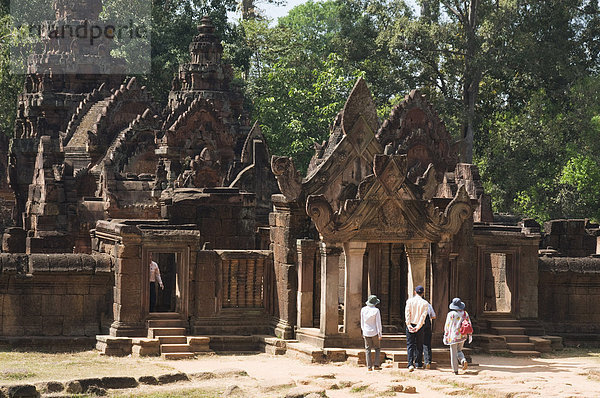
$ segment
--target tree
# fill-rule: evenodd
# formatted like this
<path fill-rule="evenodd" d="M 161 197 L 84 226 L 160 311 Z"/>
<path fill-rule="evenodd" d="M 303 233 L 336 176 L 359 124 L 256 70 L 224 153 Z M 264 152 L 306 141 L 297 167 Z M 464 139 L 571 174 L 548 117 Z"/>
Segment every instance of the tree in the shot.
<path fill-rule="evenodd" d="M 10 47 L 14 43 L 12 34 L 11 21 L 7 2 L 3 1 L 0 5 L 0 134 L 12 136 L 17 109 L 17 95 L 23 89 L 24 75 L 15 74 L 11 70 Z"/>

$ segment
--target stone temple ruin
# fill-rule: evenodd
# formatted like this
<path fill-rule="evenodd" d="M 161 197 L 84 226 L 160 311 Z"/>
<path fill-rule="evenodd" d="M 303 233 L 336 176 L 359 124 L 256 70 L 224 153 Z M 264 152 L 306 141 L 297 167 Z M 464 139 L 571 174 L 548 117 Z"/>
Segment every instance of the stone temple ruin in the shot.
<path fill-rule="evenodd" d="M 162 355 L 167 358 L 188 357 L 202 351 L 263 350 L 280 355 L 290 350 L 320 361 L 360 356 L 359 310 L 370 293 L 379 296 L 385 333 L 383 346 L 395 361 L 404 361 L 404 304 L 416 285 L 426 285 L 426 296 L 443 320 L 452 297 L 461 296 L 475 323 L 477 348 L 533 356 L 566 343 L 598 343 L 600 320 L 592 305 L 600 298 L 600 262 L 597 246 L 598 226 L 585 220 L 556 220 L 545 224 L 545 234 L 534 220 L 492 214 L 489 196 L 485 193 L 476 166 L 458 162 L 456 146 L 433 108 L 419 91 L 412 91 L 381 124 L 367 84 L 359 79 L 333 124 L 328 142 L 316 145 L 306 176 L 300 176 L 291 158 L 270 156 L 258 123 L 251 126 L 242 95 L 231 86 L 232 69 L 222 62 L 222 46 L 209 19 L 204 17 L 190 46 L 190 62 L 180 66 L 163 110 L 142 85 L 118 72 L 119 63 L 89 63 L 89 74 L 44 73 L 43 62 L 68 63 L 70 45 L 33 57 L 19 103 L 14 139 L 2 141 L 0 200 L 2 229 L 0 342 L 13 345 L 94 346 L 108 355 Z M 149 255 L 159 264 L 166 289 L 159 291 L 156 312 L 149 312 Z M 441 345 L 442 321 L 434 322 L 434 345 Z M 78 19 L 77 9 L 67 17 Z"/>

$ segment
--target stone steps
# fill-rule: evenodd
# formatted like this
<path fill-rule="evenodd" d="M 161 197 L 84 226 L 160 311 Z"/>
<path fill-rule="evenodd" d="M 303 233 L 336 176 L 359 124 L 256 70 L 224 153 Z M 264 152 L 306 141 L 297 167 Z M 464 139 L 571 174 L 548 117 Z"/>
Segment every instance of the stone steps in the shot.
<path fill-rule="evenodd" d="M 149 328 L 176 328 L 185 327 L 184 323 L 182 320 L 178 319 L 151 319 L 147 321 L 147 323 Z"/>
<path fill-rule="evenodd" d="M 173 328 L 148 328 L 148 338 L 157 338 L 160 336 L 185 336 L 186 332 L 186 328 L 180 327 L 175 327 Z"/>
<path fill-rule="evenodd" d="M 383 334 L 381 341 L 381 348 L 400 349 L 406 349 L 406 336 L 403 334 Z"/>
<path fill-rule="evenodd" d="M 187 340 L 186 336 L 159 336 L 158 339 L 161 345 L 164 344 L 187 344 Z"/>
<path fill-rule="evenodd" d="M 505 337 L 506 343 L 526 343 L 530 342 L 529 337 L 530 336 L 524 335 L 503 335 L 504 339 Z"/>
<path fill-rule="evenodd" d="M 496 313 L 498 314 L 486 314 L 483 323 L 488 325 L 487 330 L 490 334 L 477 334 L 475 338 L 479 346 L 489 353 L 502 354 L 509 354 L 517 356 L 534 357 L 539 357 L 542 352 L 550 352 L 552 348 L 552 341 L 542 338 L 543 329 L 537 320 L 519 320 L 506 314 Z"/>
<path fill-rule="evenodd" d="M 161 354 L 168 353 L 181 353 L 192 352 L 192 348 L 189 344 L 185 343 L 186 344 L 161 344 L 160 347 Z"/>
<path fill-rule="evenodd" d="M 526 343 L 507 343 L 507 346 L 510 351 L 535 351 L 535 344 L 533 343 L 528 342 Z"/>
<path fill-rule="evenodd" d="M 160 327 L 148 327 L 148 337 L 159 341 L 159 352 L 162 358 L 167 360 L 188 359 L 194 358 L 197 353 L 213 352 L 209 349 L 210 338 L 197 336 L 186 336 L 186 327 L 177 327 L 183 322 L 179 319 L 152 319 L 148 321 L 148 325 L 157 325 Z M 164 325 L 172 325 L 176 327 L 165 327 Z"/>
<path fill-rule="evenodd" d="M 491 330 L 491 332 L 498 335 L 525 335 L 525 328 L 521 327 L 493 327 L 489 329 Z"/>

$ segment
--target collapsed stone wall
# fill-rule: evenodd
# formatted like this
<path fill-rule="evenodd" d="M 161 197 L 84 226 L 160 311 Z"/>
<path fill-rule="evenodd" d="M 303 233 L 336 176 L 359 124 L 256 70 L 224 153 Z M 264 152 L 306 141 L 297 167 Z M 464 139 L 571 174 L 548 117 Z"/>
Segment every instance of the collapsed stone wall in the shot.
<path fill-rule="evenodd" d="M 542 247 L 555 249 L 563 255 L 571 257 L 584 257 L 596 253 L 596 234 L 598 230 L 598 224 L 595 224 L 586 219 L 560 219 L 549 221 L 543 224 L 545 233 L 542 243 Z"/>
<path fill-rule="evenodd" d="M 109 327 L 111 314 L 113 278 L 111 257 L 106 255 L 58 254 L 15 254 L 1 253 L 0 258 L 0 340 L 11 340 L 25 336 L 48 337 L 75 337 L 88 336 L 92 338 Z"/>
<path fill-rule="evenodd" d="M 600 300 L 600 258 L 590 257 L 582 258 L 541 256 L 539 260 L 539 318 L 544 324 L 547 334 L 558 334 L 564 337 L 567 344 L 571 341 L 580 344 L 591 340 L 600 343 L 600 313 L 597 309 L 597 304 Z"/>

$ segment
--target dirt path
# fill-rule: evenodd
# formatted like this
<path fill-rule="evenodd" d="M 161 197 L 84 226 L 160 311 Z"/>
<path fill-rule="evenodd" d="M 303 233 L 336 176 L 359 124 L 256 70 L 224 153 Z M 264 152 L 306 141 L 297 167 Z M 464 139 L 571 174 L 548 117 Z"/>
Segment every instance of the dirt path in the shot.
<path fill-rule="evenodd" d="M 472 356 L 475 363 L 479 364 L 456 376 L 447 368 L 416 371 L 408 374 L 407 370 L 388 367 L 380 371 L 367 372 L 365 368 L 347 364 L 310 364 L 294 358 L 275 356 L 264 354 L 241 356 L 206 356 L 193 361 L 173 362 L 172 366 L 180 371 L 191 373 L 237 369 L 246 371 L 249 376 L 221 379 L 221 390 L 233 386 L 239 387 L 239 395 L 254 396 L 286 396 L 283 392 L 294 386 L 325 390 L 328 397 L 360 397 L 401 396 L 405 393 L 392 393 L 392 388 L 398 385 L 415 387 L 418 394 L 427 397 L 462 396 L 491 397 L 600 397 L 600 353 L 586 356 L 529 359 L 479 355 Z M 214 386 L 216 380 L 204 382 Z"/>

